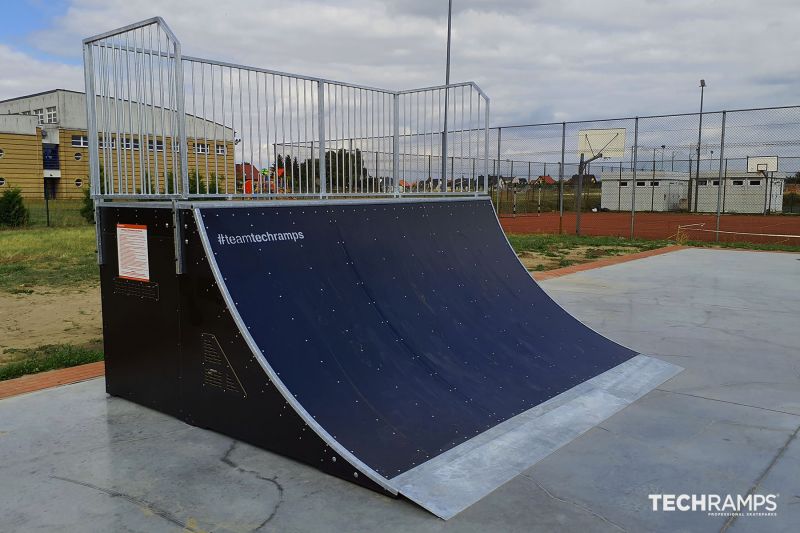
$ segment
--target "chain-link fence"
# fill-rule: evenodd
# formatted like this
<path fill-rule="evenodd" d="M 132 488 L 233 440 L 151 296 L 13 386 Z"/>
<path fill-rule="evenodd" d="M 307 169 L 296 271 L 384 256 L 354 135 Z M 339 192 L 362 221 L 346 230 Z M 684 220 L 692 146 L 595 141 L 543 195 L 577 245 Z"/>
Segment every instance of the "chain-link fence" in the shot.
<path fill-rule="evenodd" d="M 513 223 L 514 231 L 574 233 L 588 235 L 612 235 L 640 238 L 766 242 L 800 245 L 800 216 L 800 194 L 800 107 L 780 107 L 718 112 L 499 127 L 490 132 L 494 152 L 490 166 L 490 188 L 499 216 L 524 218 Z"/>

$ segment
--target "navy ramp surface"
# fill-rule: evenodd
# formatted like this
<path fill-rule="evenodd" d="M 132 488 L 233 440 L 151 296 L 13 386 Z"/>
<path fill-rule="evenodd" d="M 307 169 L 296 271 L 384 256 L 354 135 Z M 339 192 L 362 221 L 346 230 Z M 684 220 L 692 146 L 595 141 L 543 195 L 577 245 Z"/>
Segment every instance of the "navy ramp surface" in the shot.
<path fill-rule="evenodd" d="M 675 367 L 646 358 L 593 332 L 552 301 L 522 267 L 499 226 L 490 202 L 484 199 L 430 201 L 204 207 L 195 210 L 213 268 L 239 326 L 270 378 L 317 434 L 367 476 L 393 492 L 399 492 L 446 519 L 673 374 Z M 589 396 L 599 390 L 615 390 L 612 398 Z M 547 427 L 546 441 L 533 434 Z"/>

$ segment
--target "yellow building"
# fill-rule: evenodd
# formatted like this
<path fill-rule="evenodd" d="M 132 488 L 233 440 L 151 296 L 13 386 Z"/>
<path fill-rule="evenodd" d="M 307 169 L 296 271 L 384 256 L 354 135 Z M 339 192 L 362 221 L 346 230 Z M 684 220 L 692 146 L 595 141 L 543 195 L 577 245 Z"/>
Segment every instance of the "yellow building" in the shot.
<path fill-rule="evenodd" d="M 51 91 L 0 101 L 0 192 L 6 188 L 20 188 L 26 198 L 42 199 L 45 193 L 52 199 L 81 198 L 89 184 L 89 146 L 85 93 L 58 89 Z M 116 108 L 129 107 L 129 115 L 116 118 L 103 116 L 103 110 L 112 107 L 98 98 L 99 144 L 99 157 L 105 178 L 114 182 L 114 192 L 174 192 L 174 187 L 165 185 L 165 181 L 174 179 L 173 155 L 175 151 L 169 123 L 161 109 L 134 103 Z M 199 180 L 203 191 L 226 193 L 233 185 L 235 173 L 234 152 L 234 133 L 232 129 L 203 118 L 186 115 L 186 124 L 188 169 L 194 188 Z"/>

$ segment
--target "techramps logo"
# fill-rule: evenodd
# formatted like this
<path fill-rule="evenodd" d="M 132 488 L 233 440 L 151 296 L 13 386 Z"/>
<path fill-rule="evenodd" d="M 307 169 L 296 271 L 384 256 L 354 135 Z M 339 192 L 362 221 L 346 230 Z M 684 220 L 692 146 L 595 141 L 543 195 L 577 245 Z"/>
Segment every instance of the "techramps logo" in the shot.
<path fill-rule="evenodd" d="M 295 242 L 306 239 L 303 232 L 282 232 L 276 233 L 264 232 L 262 233 L 253 233 L 230 235 L 221 233 L 217 234 L 217 243 L 220 245 L 235 245 L 265 243 L 285 241 Z"/>
<path fill-rule="evenodd" d="M 676 512 L 706 512 L 708 516 L 729 517 L 777 517 L 777 502 L 780 494 L 749 494 L 745 495 L 719 494 L 649 494 L 648 498 L 651 502 L 653 511 Z"/>

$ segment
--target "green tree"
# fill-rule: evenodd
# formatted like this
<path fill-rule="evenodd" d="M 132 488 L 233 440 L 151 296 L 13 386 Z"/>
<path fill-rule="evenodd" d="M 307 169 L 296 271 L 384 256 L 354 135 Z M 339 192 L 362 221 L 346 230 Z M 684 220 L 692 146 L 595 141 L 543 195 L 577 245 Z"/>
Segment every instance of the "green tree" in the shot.
<path fill-rule="evenodd" d="M 0 197 L 0 226 L 18 227 L 27 224 L 30 216 L 29 211 L 24 203 L 20 188 L 5 190 Z"/>

